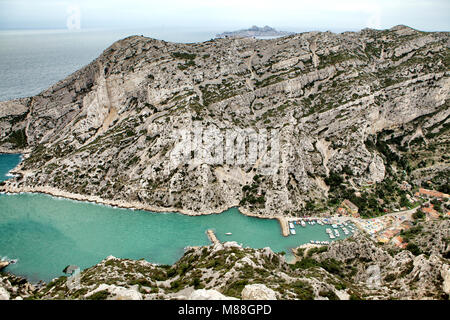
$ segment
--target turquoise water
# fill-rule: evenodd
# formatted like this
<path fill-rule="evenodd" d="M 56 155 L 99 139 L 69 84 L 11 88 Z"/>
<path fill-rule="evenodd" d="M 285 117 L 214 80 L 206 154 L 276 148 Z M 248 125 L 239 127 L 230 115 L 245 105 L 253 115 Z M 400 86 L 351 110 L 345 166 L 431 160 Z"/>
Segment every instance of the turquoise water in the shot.
<path fill-rule="evenodd" d="M 42 280 L 47 281 L 62 274 L 64 267 L 72 263 L 86 269 L 110 255 L 122 258 L 138 259 L 143 258 L 153 263 L 172 264 L 182 256 L 185 247 L 206 245 L 210 243 L 206 233 L 206 229 L 214 229 L 219 241 L 236 241 L 250 247 L 256 248 L 271 247 L 274 252 L 284 251 L 289 255 L 289 249 L 313 240 L 329 240 L 324 226 L 317 225 L 297 228 L 297 234 L 283 237 L 277 220 L 260 219 L 242 215 L 235 207 L 220 214 L 201 216 L 187 216 L 175 213 L 154 213 L 143 211 L 116 208 L 90 203 L 57 198 L 42 194 L 18 194 L 12 195 L 0 194 L 0 256 L 12 259 L 19 259 L 18 263 L 9 266 L 6 270 L 17 275 L 23 276 L 32 281 Z M 0 165 L 10 158 L 0 154 Z M 228 232 L 232 232 L 231 237 L 224 234 Z"/>
<path fill-rule="evenodd" d="M 0 154 L 0 181 L 2 181 L 6 180 L 11 177 L 7 176 L 7 175 L 9 171 L 10 170 L 17 166 L 21 160 L 21 155 L 19 154 Z"/>

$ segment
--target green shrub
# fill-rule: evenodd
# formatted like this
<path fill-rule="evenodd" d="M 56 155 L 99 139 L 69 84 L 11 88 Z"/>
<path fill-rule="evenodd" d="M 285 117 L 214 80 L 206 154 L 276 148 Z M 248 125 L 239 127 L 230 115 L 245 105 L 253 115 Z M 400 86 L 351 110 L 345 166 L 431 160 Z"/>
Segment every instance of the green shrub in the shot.
<path fill-rule="evenodd" d="M 291 285 L 292 289 L 296 294 L 297 295 L 297 299 L 302 300 L 312 300 L 314 299 L 314 295 L 313 290 L 311 286 L 305 282 L 298 280 Z"/>
<path fill-rule="evenodd" d="M 421 254 L 422 253 L 420 249 L 417 245 L 413 243 L 410 243 L 406 246 L 406 250 L 409 250 L 413 255 L 417 256 Z"/>
<path fill-rule="evenodd" d="M 330 300 L 340 300 L 336 294 L 332 291 L 330 290 L 326 290 L 328 291 L 321 291 L 319 292 L 319 296 L 323 297 L 327 297 Z"/>
<path fill-rule="evenodd" d="M 95 293 L 88 297 L 88 299 L 93 300 L 106 300 L 108 298 L 109 294 L 110 293 L 106 290 L 102 290 Z"/>

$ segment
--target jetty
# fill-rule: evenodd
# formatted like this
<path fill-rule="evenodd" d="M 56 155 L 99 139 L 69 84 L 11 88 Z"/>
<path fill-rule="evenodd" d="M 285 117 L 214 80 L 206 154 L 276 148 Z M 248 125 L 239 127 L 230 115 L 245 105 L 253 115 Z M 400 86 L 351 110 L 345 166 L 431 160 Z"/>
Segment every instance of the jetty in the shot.
<path fill-rule="evenodd" d="M 286 217 L 285 217 L 279 216 L 281 217 L 277 217 L 278 222 L 279 221 L 281 229 L 282 235 L 286 237 L 289 236 L 290 233 L 288 221 Z"/>
<path fill-rule="evenodd" d="M 209 229 L 207 230 L 207 234 L 211 242 L 215 245 L 215 244 L 219 244 L 220 242 L 217 238 L 213 230 Z"/>

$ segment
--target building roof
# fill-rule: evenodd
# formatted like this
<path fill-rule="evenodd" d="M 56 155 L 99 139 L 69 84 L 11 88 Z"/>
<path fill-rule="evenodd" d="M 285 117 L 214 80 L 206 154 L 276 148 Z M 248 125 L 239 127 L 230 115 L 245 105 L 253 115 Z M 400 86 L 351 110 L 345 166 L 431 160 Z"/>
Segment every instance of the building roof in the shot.
<path fill-rule="evenodd" d="M 358 207 L 349 200 L 347 199 L 345 199 L 342 204 L 343 205 L 344 205 L 353 210 L 358 210 Z"/>
<path fill-rule="evenodd" d="M 392 238 L 392 241 L 395 243 L 401 243 L 403 242 L 403 238 L 400 236 L 396 236 Z"/>
<path fill-rule="evenodd" d="M 429 216 L 429 217 L 434 218 L 439 218 L 439 214 L 436 210 L 431 207 L 424 207 L 420 209 L 423 211 L 421 212 L 423 212 Z"/>
<path fill-rule="evenodd" d="M 433 197 L 444 198 L 449 198 L 450 196 L 447 194 L 434 190 L 430 190 L 422 188 L 420 188 L 419 191 L 420 194 L 429 196 Z"/>

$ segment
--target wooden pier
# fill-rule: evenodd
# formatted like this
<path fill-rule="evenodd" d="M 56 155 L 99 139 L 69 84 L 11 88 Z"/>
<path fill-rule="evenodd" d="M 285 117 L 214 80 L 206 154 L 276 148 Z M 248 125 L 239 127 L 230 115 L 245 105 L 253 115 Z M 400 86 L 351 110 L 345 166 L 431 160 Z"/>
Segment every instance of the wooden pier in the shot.
<path fill-rule="evenodd" d="M 209 229 L 207 230 L 207 234 L 211 242 L 215 245 L 215 244 L 219 244 L 220 242 L 217 238 L 213 230 Z"/>

